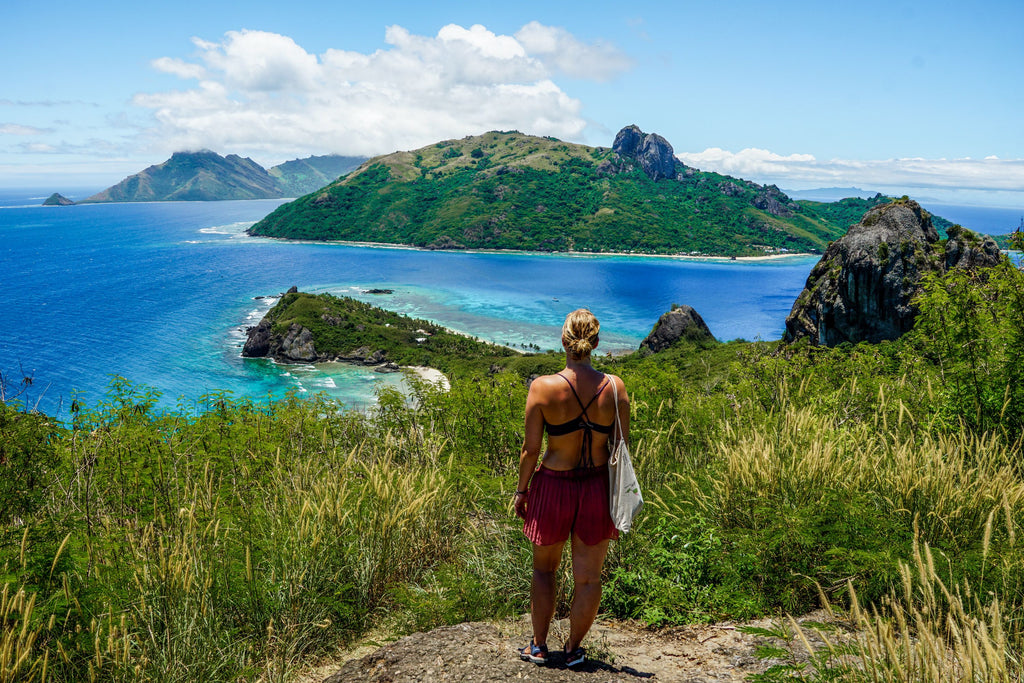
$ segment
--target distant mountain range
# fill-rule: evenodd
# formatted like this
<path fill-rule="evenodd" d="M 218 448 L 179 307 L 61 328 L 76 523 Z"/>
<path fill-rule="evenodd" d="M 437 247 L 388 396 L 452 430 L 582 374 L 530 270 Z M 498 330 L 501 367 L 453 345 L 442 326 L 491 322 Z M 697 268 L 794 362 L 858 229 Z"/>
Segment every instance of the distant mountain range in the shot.
<path fill-rule="evenodd" d="M 195 152 L 176 152 L 165 162 L 150 167 L 101 192 L 77 203 L 160 201 L 198 201 L 259 199 L 295 197 L 310 193 L 336 180 L 365 161 L 365 157 L 350 157 L 334 155 L 317 156 L 285 162 L 268 170 L 252 160 L 232 154 L 225 157 L 208 150 Z"/>
<path fill-rule="evenodd" d="M 827 188 L 820 188 L 805 190 L 783 190 L 790 198 L 800 200 L 806 200 L 820 202 L 833 202 L 848 198 L 855 198 L 866 199 L 875 196 L 876 192 L 865 190 L 855 187 L 849 187 L 845 188 L 837 187 L 831 187 Z"/>

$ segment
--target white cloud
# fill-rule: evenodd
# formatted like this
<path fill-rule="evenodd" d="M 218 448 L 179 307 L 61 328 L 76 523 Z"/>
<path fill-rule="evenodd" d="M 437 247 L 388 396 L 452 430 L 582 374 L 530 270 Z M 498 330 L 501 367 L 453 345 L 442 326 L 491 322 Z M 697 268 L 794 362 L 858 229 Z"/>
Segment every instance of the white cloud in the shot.
<path fill-rule="evenodd" d="M 32 154 L 49 154 L 58 152 L 58 148 L 52 145 L 45 143 L 28 143 L 21 146 L 21 152 Z"/>
<path fill-rule="evenodd" d="M 766 150 L 753 148 L 732 152 L 716 148 L 710 148 L 698 153 L 677 153 L 678 158 L 688 165 L 704 170 L 710 170 L 754 180 L 795 188 L 855 185 L 859 187 L 892 191 L 932 189 L 955 190 L 1020 191 L 1024 186 L 1024 159 L 1001 159 L 994 157 L 982 159 L 935 159 L 905 158 L 881 160 L 834 160 L 822 161 L 809 154 L 780 155 Z"/>
<path fill-rule="evenodd" d="M 0 135 L 28 136 L 41 135 L 51 131 L 48 129 L 44 129 L 36 127 L 13 123 L 0 123 Z"/>
<path fill-rule="evenodd" d="M 210 74 L 222 73 L 226 86 L 244 91 L 268 92 L 281 91 L 302 91 L 313 90 L 317 83 L 318 60 L 315 56 L 308 53 L 289 37 L 267 32 L 242 30 L 228 32 L 224 43 L 214 44 L 197 39 L 193 41 L 203 52 L 202 57 Z"/>
<path fill-rule="evenodd" d="M 309 53 L 287 36 L 259 31 L 230 31 L 220 42 L 192 39 L 199 53 L 193 61 L 164 57 L 152 62 L 155 69 L 195 82 L 184 90 L 136 95 L 133 103 L 152 110 L 160 126 L 151 135 L 151 146 L 164 152 L 205 147 L 219 151 L 249 154 L 267 163 L 303 155 L 334 152 L 369 155 L 419 147 L 441 139 L 499 129 L 517 129 L 534 134 L 578 140 L 587 123 L 581 116 L 581 102 L 569 96 L 551 79 L 557 73 L 603 79 L 628 67 L 628 61 L 614 48 L 603 43 L 583 44 L 566 31 L 532 22 L 514 36 L 496 34 L 479 24 L 467 28 L 452 24 L 442 27 L 435 36 L 418 36 L 399 26 L 389 26 L 384 34 L 387 47 L 368 53 L 329 48 L 320 56 Z"/>
<path fill-rule="evenodd" d="M 498 36 L 481 25 L 474 25 L 468 30 L 454 24 L 445 25 L 439 32 L 437 37 L 445 43 L 454 43 L 459 42 L 467 44 L 486 58 L 505 59 L 525 58 L 526 54 L 522 46 L 515 38 L 508 36 Z"/>
<path fill-rule="evenodd" d="M 605 81 L 633 67 L 633 61 L 611 44 L 599 41 L 591 44 L 581 42 L 565 29 L 543 25 L 536 21 L 532 21 L 516 32 L 515 37 L 528 53 L 537 58 L 542 60 L 551 67 L 572 77 Z"/>
<path fill-rule="evenodd" d="M 676 155 L 686 164 L 695 167 L 747 178 L 767 174 L 785 173 L 792 169 L 794 164 L 804 165 L 816 161 L 811 154 L 795 154 L 784 156 L 762 149 L 750 148 L 734 153 L 717 147 L 707 149 L 699 153 L 680 153 Z"/>
<path fill-rule="evenodd" d="M 178 59 L 166 57 L 162 57 L 152 61 L 152 66 L 158 70 L 185 79 L 199 79 L 205 77 L 206 71 L 201 65 L 188 63 Z"/>

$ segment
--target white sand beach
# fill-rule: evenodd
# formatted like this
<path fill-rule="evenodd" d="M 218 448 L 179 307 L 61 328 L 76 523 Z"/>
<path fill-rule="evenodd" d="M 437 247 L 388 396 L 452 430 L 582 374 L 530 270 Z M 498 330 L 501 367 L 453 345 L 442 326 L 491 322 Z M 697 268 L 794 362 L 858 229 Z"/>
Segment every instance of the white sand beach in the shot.
<path fill-rule="evenodd" d="M 670 254 L 637 253 L 629 252 L 543 251 L 504 249 L 481 249 L 477 248 L 450 250 L 433 250 L 408 244 L 342 240 L 294 240 L 286 238 L 262 237 L 260 239 L 280 240 L 294 243 L 315 244 L 331 244 L 346 246 L 382 249 L 424 251 L 453 251 L 459 253 L 500 254 L 516 254 L 583 258 L 624 257 L 671 259 L 689 261 L 744 262 L 759 262 L 800 258 L 821 255 L 805 252 L 770 253 L 756 256 L 736 256 L 684 254 L 680 253 Z"/>
<path fill-rule="evenodd" d="M 412 372 L 424 380 L 432 384 L 440 384 L 445 391 L 450 390 L 450 383 L 446 376 L 439 370 L 425 366 L 403 366 L 403 370 L 407 370 Z"/>

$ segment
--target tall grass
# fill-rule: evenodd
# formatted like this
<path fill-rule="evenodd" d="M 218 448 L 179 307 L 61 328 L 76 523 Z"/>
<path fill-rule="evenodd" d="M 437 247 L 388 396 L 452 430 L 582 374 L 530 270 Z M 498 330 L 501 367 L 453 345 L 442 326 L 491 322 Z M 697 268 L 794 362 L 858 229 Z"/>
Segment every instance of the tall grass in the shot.
<path fill-rule="evenodd" d="M 874 423 L 841 427 L 833 417 L 803 408 L 790 408 L 777 417 L 771 429 L 748 431 L 718 445 L 715 459 L 719 470 L 691 490 L 706 514 L 718 516 L 725 524 L 746 525 L 754 523 L 757 510 L 767 504 L 790 509 L 815 504 L 834 494 L 870 494 L 887 513 L 910 521 L 916 518 L 926 539 L 953 542 L 959 539 L 979 539 L 991 511 L 1002 506 L 1018 518 L 1024 511 L 1024 482 L 1019 475 L 1019 455 L 996 435 L 977 435 L 967 432 L 917 434 L 890 430 Z"/>
<path fill-rule="evenodd" d="M 392 601 L 393 586 L 418 580 L 429 569 L 452 558 L 455 540 L 468 519 L 470 488 L 455 485 L 454 463 L 410 435 L 379 431 L 369 440 L 359 418 L 327 412 L 326 404 L 287 402 L 266 409 L 222 400 L 214 410 L 189 421 L 179 415 L 159 416 L 117 405 L 56 441 L 64 467 L 47 486 L 48 501 L 22 529 L 21 555 L 8 560 L 3 575 L 3 680 L 148 680 L 163 681 L 284 679 L 299 661 L 362 632 Z M 56 527 L 66 534 L 59 546 L 39 530 Z"/>
<path fill-rule="evenodd" d="M 1019 606 L 1007 605 L 997 596 L 976 594 L 967 583 L 949 584 L 937 571 L 934 553 L 928 545 L 915 547 L 913 564 L 901 564 L 902 592 L 895 592 L 880 607 L 864 608 L 857 602 L 855 591 L 850 614 L 857 633 L 859 665 L 871 681 L 1017 681 L 1024 671 L 1019 654 L 1024 643 L 1011 615 Z"/>
<path fill-rule="evenodd" d="M 762 635 L 783 636 L 791 652 L 788 663 L 775 666 L 754 678 L 760 681 L 804 680 L 809 681 L 859 681 L 913 683 L 952 681 L 1004 683 L 1020 680 L 1024 667 L 1020 652 L 1024 641 L 1015 612 L 1019 612 L 1019 605 L 1008 604 L 997 594 L 978 594 L 967 581 L 950 582 L 939 573 L 935 554 L 928 544 L 915 543 L 912 561 L 900 563 L 900 583 L 878 604 L 863 607 L 851 585 L 849 609 L 837 612 L 823 595 L 823 605 L 834 620 L 847 626 L 845 633 L 827 635 L 819 622 L 805 627 L 789 616 L 779 629 L 750 629 Z M 772 656 L 781 653 L 775 647 L 765 650 Z M 810 637 L 809 630 L 816 631 L 817 638 Z"/>

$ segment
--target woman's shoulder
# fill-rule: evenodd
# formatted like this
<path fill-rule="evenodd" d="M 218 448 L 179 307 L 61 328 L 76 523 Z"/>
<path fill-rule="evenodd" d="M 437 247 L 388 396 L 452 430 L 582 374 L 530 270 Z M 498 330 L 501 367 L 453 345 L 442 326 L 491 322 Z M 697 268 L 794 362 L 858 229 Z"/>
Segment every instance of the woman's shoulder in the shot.
<path fill-rule="evenodd" d="M 618 393 L 624 393 L 626 389 L 624 381 L 618 376 L 610 373 L 604 373 L 606 378 L 608 382 L 614 386 Z"/>
<path fill-rule="evenodd" d="M 542 375 L 535 377 L 530 383 L 530 391 L 547 391 L 553 389 L 558 389 L 565 384 L 564 377 L 556 373 L 557 374 Z"/>

